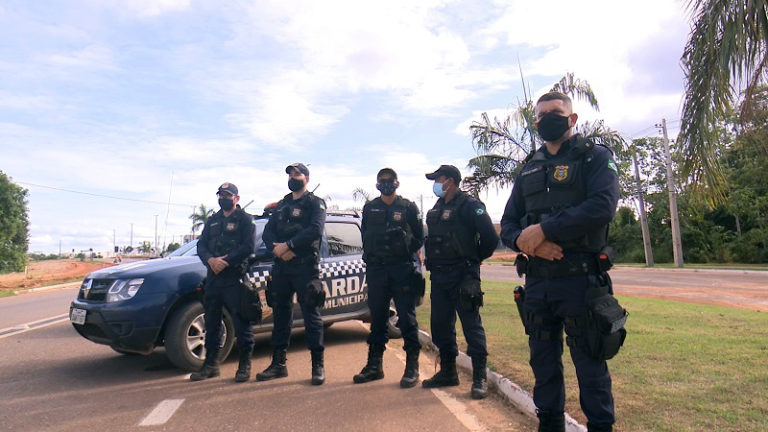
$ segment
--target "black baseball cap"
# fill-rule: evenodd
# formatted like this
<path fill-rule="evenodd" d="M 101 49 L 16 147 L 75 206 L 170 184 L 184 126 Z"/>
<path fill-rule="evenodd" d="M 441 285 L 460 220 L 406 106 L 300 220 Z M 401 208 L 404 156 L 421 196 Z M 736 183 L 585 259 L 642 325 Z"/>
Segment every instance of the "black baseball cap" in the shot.
<path fill-rule="evenodd" d="M 384 175 L 389 175 L 391 176 L 393 180 L 397 180 L 397 175 L 395 171 L 391 168 L 385 167 L 387 168 L 382 168 L 377 174 L 377 180 Z"/>
<path fill-rule="evenodd" d="M 290 174 L 291 170 L 294 169 L 298 171 L 306 176 L 309 176 L 310 174 L 308 169 L 304 164 L 296 162 L 287 166 L 284 171 L 288 174 Z"/>
<path fill-rule="evenodd" d="M 227 182 L 225 182 L 218 188 L 217 195 L 224 191 L 231 193 L 234 197 L 238 195 L 238 188 L 234 184 Z"/>
<path fill-rule="evenodd" d="M 426 178 L 430 180 L 434 180 L 441 176 L 452 178 L 457 185 L 461 183 L 461 174 L 459 170 L 455 166 L 451 165 L 441 165 L 437 170 L 432 173 L 427 173 Z"/>

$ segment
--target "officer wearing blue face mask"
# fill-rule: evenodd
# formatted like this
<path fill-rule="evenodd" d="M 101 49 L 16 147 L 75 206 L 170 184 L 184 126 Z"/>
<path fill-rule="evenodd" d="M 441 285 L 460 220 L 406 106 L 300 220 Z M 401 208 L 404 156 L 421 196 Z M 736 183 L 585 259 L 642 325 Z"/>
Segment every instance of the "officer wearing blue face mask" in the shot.
<path fill-rule="evenodd" d="M 397 325 L 402 332 L 406 354 L 406 368 L 400 383 L 401 388 L 410 388 L 417 384 L 419 375 L 418 360 L 421 347 L 419 340 L 415 309 L 417 301 L 423 294 L 423 283 L 416 285 L 416 280 L 423 282 L 423 277 L 415 271 L 418 264 L 416 254 L 423 244 L 424 231 L 418 207 L 412 202 L 396 194 L 399 183 L 396 172 L 390 168 L 382 168 L 377 175 L 377 189 L 381 192 L 380 196 L 366 203 L 363 209 L 361 227 L 364 251 L 363 256 L 367 269 L 368 303 L 371 314 L 371 332 L 368 338 L 369 350 L 367 363 L 360 373 L 353 377 L 354 383 L 363 383 L 384 378 L 382 360 L 387 338 L 390 301 L 394 302 L 399 317 Z"/>
<path fill-rule="evenodd" d="M 619 196 L 617 167 L 608 148 L 593 143 L 572 130 L 578 117 L 572 110 L 571 100 L 566 94 L 551 92 L 540 97 L 536 105 L 536 127 L 545 144 L 527 158 L 516 180 L 501 221 L 501 238 L 507 246 L 526 255 L 518 257 L 518 272 L 526 274 L 523 303 L 519 305 L 526 332 L 529 336 L 530 362 L 535 378 L 533 397 L 540 423 L 538 430 L 544 432 L 565 432 L 564 408 L 565 394 L 562 358 L 564 329 L 580 387 L 580 404 L 588 421 L 587 426 L 589 432 L 610 432 L 615 421 L 611 380 L 606 361 L 616 354 L 626 335 L 621 320 L 627 318 L 612 296 L 610 279 L 606 272 L 610 268 L 609 251 L 606 247 L 608 225 L 614 216 Z M 595 322 L 600 316 L 591 305 L 612 305 L 618 320 L 607 327 L 618 329 L 608 334 L 597 334 Z"/>
<path fill-rule="evenodd" d="M 426 175 L 427 179 L 434 180 L 433 191 L 440 198 L 427 215 L 428 236 L 425 244 L 426 266 L 430 272 L 431 288 L 431 328 L 433 341 L 439 349 L 441 369 L 431 378 L 422 382 L 423 387 L 428 388 L 459 385 L 456 364 L 458 352 L 455 326 L 458 313 L 468 346 L 467 353 L 472 359 L 473 373 L 472 398 L 479 399 L 487 397 L 486 359 L 487 355 L 486 338 L 479 311 L 483 303 L 480 282 L 480 265 L 483 260 L 491 256 L 499 244 L 499 238 L 483 203 L 460 190 L 461 174 L 455 166 L 442 165 L 434 172 Z"/>

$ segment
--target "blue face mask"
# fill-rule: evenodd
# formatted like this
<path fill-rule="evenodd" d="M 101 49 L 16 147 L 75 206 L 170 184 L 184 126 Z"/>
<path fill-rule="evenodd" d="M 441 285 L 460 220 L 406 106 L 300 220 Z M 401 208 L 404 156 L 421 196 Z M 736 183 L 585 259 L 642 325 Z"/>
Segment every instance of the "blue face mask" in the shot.
<path fill-rule="evenodd" d="M 436 181 L 433 185 L 433 191 L 436 196 L 440 198 L 444 197 L 446 192 L 443 188 L 443 184 Z"/>

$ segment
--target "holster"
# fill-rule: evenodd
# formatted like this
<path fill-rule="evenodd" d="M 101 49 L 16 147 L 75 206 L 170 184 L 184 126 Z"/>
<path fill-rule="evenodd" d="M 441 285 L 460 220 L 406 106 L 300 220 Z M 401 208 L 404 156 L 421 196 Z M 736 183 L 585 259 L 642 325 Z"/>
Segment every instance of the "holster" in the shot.
<path fill-rule="evenodd" d="M 304 301 L 308 306 L 313 307 L 318 307 L 323 308 L 326 296 L 325 291 L 322 286 L 322 282 L 318 278 L 313 279 L 307 284 L 304 296 Z"/>
<path fill-rule="evenodd" d="M 523 286 L 516 286 L 514 290 L 514 299 L 520 319 L 524 327 L 526 334 L 528 334 L 527 313 L 526 315 L 524 307 L 525 295 L 525 290 Z"/>
<path fill-rule="evenodd" d="M 469 311 L 476 311 L 483 306 L 483 296 L 484 294 L 481 289 L 481 281 L 468 273 L 458 285 L 458 306 L 464 310 Z"/>
<path fill-rule="evenodd" d="M 240 280 L 240 285 L 242 292 L 239 312 L 241 317 L 246 320 L 259 324 L 262 320 L 262 304 L 258 292 L 247 276 L 243 276 Z"/>
<path fill-rule="evenodd" d="M 527 272 L 528 262 L 529 262 L 527 257 L 521 253 L 518 253 L 514 263 L 519 277 L 523 277 Z"/>
<path fill-rule="evenodd" d="M 416 298 L 416 302 L 417 306 L 421 305 L 425 296 L 426 280 L 424 276 L 420 271 L 414 271 L 411 277 L 411 281 L 410 288 L 412 292 Z"/>
<path fill-rule="evenodd" d="M 274 308 L 276 303 L 275 298 L 275 293 L 272 287 L 272 277 L 273 276 L 269 275 L 266 280 L 265 296 L 267 304 L 270 308 Z"/>
<path fill-rule="evenodd" d="M 593 359 L 600 360 L 607 360 L 613 358 L 619 351 L 625 340 L 627 332 L 624 327 L 629 313 L 623 308 L 612 294 L 612 284 L 607 272 L 596 277 L 600 284 L 591 286 L 587 291 L 586 302 L 588 310 L 585 316 L 573 318 L 566 318 L 565 325 L 582 327 L 583 337 L 579 339 L 568 337 L 567 342 L 569 346 L 582 346 Z"/>

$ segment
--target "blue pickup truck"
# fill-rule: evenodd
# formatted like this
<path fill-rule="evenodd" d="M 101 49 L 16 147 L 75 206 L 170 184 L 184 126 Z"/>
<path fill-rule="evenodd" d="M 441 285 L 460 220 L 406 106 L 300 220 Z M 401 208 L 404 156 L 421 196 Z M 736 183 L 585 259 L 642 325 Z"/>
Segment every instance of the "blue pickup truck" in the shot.
<path fill-rule="evenodd" d="M 173 364 L 184 370 L 196 370 L 200 368 L 205 356 L 204 339 L 205 335 L 201 283 L 207 272 L 196 253 L 196 240 L 184 245 L 165 258 L 128 263 L 99 270 L 88 275 L 83 282 L 77 296 L 70 305 L 70 321 L 79 334 L 96 343 L 108 345 L 117 352 L 125 354 L 148 354 L 159 346 L 165 346 L 166 354 Z M 366 271 L 362 256 L 362 244 L 360 232 L 360 217 L 356 214 L 342 214 L 328 213 L 321 245 L 320 273 L 327 299 L 322 310 L 324 323 L 328 326 L 335 322 L 354 319 L 368 321 Z M 273 325 L 271 309 L 267 306 L 263 290 L 271 268 L 271 257 L 261 238 L 267 217 L 255 217 L 256 253 L 247 275 L 259 290 L 264 314 L 263 322 L 254 328 L 254 332 L 269 332 Z M 225 310 L 221 353 L 226 358 L 234 344 L 234 331 L 231 319 Z M 389 332 L 391 336 L 398 337 L 396 312 L 392 306 Z M 303 326 L 300 308 L 296 304 L 294 312 L 294 326 Z"/>

